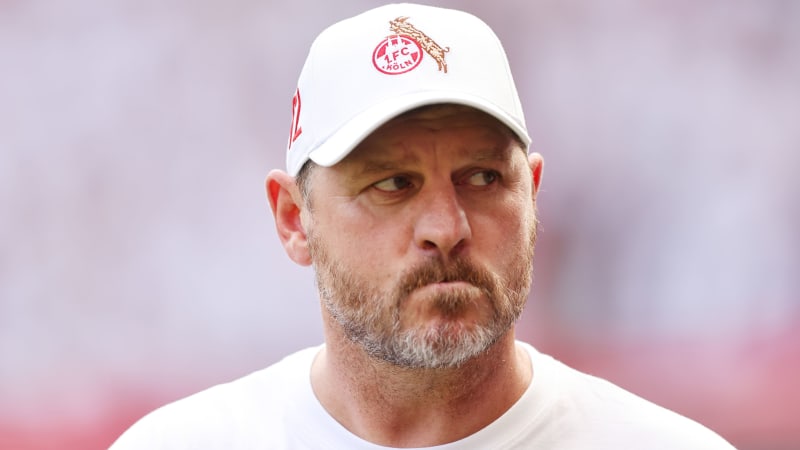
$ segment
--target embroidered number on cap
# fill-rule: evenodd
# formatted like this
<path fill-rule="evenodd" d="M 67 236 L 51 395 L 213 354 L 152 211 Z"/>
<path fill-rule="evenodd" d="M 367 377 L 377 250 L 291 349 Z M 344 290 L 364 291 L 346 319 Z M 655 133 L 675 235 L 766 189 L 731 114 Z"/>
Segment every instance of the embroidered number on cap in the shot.
<path fill-rule="evenodd" d="M 288 148 L 291 148 L 291 146 L 302 133 L 302 129 L 299 124 L 300 115 L 301 107 L 301 101 L 299 89 L 297 89 L 293 97 L 292 102 L 292 118 L 290 134 Z"/>

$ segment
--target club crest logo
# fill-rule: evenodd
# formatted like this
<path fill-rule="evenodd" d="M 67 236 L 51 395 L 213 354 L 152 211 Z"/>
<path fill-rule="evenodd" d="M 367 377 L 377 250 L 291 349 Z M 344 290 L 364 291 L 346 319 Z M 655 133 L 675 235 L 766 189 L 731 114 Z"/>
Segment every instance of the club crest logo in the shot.
<path fill-rule="evenodd" d="M 409 37 L 400 35 L 396 35 L 385 38 L 375 49 L 373 55 L 373 63 L 380 72 L 391 75 L 402 74 L 414 69 L 419 65 L 422 59 L 422 49 L 418 43 Z"/>
<path fill-rule="evenodd" d="M 411 23 L 407 22 L 408 17 L 399 17 L 389 22 L 390 30 L 396 34 L 388 36 L 378 44 L 373 53 L 373 63 L 377 70 L 385 74 L 396 75 L 408 72 L 418 67 L 423 57 L 423 51 L 432 57 L 437 62 L 438 70 L 447 73 L 447 65 L 445 59 L 445 54 L 450 51 L 449 47 L 442 47 L 424 33 L 414 27 Z"/>

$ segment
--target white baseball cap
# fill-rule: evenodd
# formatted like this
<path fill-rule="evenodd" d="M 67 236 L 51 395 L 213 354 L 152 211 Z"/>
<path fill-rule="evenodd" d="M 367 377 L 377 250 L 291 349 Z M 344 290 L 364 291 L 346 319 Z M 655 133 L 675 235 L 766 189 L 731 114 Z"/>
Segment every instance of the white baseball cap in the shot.
<path fill-rule="evenodd" d="M 470 106 L 494 116 L 516 133 L 527 147 L 530 143 L 521 106 L 505 52 L 497 36 L 483 21 L 465 12 L 415 4 L 393 4 L 376 8 L 337 23 L 324 30 L 313 43 L 301 73 L 292 103 L 292 124 L 287 151 L 287 171 L 294 177 L 309 158 L 321 166 L 332 166 L 341 160 L 368 135 L 387 121 L 409 110 L 426 105 L 448 103 Z"/>

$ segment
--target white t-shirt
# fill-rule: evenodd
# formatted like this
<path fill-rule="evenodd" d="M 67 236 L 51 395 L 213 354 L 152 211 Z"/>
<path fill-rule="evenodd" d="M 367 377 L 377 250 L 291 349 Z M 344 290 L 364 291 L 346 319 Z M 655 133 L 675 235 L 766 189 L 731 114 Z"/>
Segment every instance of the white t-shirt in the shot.
<path fill-rule="evenodd" d="M 269 367 L 232 382 L 216 386 L 155 410 L 137 422 L 112 445 L 112 450 L 247 449 L 319 449 L 378 450 L 386 448 L 368 442 L 352 434 L 327 413 L 313 393 L 310 381 L 310 370 L 313 359 L 322 347 L 313 347 L 298 352 Z M 577 371 L 536 350 L 526 343 L 517 342 L 530 353 L 534 372 L 533 381 L 523 395 L 505 414 L 483 429 L 459 441 L 429 448 L 439 450 L 474 449 L 545 449 L 549 450 L 606 449 L 620 450 L 701 449 L 705 450 L 734 449 L 730 444 L 702 425 L 647 401 L 606 381 Z"/>

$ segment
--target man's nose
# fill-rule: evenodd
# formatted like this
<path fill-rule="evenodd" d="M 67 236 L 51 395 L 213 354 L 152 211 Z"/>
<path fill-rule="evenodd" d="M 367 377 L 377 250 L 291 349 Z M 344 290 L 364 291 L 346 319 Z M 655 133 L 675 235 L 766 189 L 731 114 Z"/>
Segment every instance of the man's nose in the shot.
<path fill-rule="evenodd" d="M 429 189 L 417 199 L 419 202 L 414 231 L 414 237 L 416 245 L 427 252 L 435 252 L 446 258 L 453 256 L 464 249 L 471 236 L 471 229 L 466 212 L 461 203 L 455 188 L 451 183 L 447 185 Z"/>

